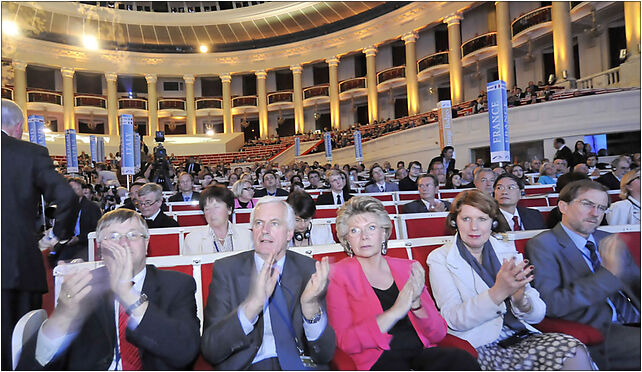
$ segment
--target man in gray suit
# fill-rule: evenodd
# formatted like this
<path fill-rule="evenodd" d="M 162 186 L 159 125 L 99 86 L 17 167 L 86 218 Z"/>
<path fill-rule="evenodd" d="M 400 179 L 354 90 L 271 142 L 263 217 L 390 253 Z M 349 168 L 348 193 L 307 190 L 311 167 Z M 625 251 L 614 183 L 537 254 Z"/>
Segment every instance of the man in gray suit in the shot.
<path fill-rule="evenodd" d="M 562 214 L 562 221 L 553 228 L 534 237 L 527 244 L 525 253 L 537 270 L 533 284 L 547 305 L 547 316 L 588 324 L 601 330 L 605 338 L 604 343 L 590 347 L 591 356 L 601 369 L 640 369 L 640 335 L 639 320 L 640 270 L 633 261 L 625 245 L 614 235 L 596 230 L 609 204 L 609 198 L 605 186 L 590 180 L 579 180 L 567 184 L 560 193 L 558 206 Z"/>
<path fill-rule="evenodd" d="M 280 370 L 327 369 L 336 347 L 335 334 L 327 320 L 325 297 L 328 282 L 329 266 L 327 258 L 320 262 L 286 249 L 294 233 L 295 215 L 292 209 L 285 201 L 268 196 L 260 199 L 251 215 L 252 232 L 255 249 L 216 261 L 213 266 L 213 275 L 204 316 L 204 329 L 202 339 L 202 353 L 207 360 L 220 370 Z"/>
<path fill-rule="evenodd" d="M 375 163 L 370 170 L 371 183 L 365 187 L 365 192 L 369 193 L 388 192 L 399 191 L 398 185 L 395 183 L 385 181 L 385 172 L 382 167 Z"/>

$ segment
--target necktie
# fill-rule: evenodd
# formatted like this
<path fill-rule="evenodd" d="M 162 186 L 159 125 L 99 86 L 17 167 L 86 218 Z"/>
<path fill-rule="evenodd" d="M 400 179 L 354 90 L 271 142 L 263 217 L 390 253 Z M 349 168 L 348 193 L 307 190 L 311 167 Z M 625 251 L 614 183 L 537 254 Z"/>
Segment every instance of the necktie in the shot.
<path fill-rule="evenodd" d="M 142 370 L 142 363 L 138 348 L 126 340 L 126 328 L 129 317 L 122 306 L 123 305 L 119 305 L 119 331 L 120 353 L 122 361 L 122 366 L 123 370 Z"/>
<path fill-rule="evenodd" d="M 513 216 L 512 221 L 513 219 L 513 231 L 517 231 L 521 230 L 521 226 L 519 222 L 519 217 L 517 216 Z"/>
<path fill-rule="evenodd" d="M 278 360 L 282 370 L 303 370 L 304 367 L 299 357 L 299 353 L 292 334 L 293 330 L 291 323 L 290 313 L 288 309 L 281 285 L 279 282 L 275 288 L 274 292 L 270 301 L 269 308 L 270 319 L 275 342 Z"/>
<path fill-rule="evenodd" d="M 76 223 L 74 230 L 74 236 L 79 236 L 80 234 L 80 220 L 82 211 L 79 211 L 78 217 Z"/>
<path fill-rule="evenodd" d="M 191 201 L 191 196 L 183 196 L 185 202 L 187 202 Z"/>
<path fill-rule="evenodd" d="M 341 195 L 337 195 L 337 200 L 336 204 L 339 205 L 343 204 L 342 203 Z"/>
<path fill-rule="evenodd" d="M 640 321 L 640 315 L 636 308 L 629 300 L 627 296 L 620 291 L 617 293 L 609 297 L 615 308 L 617 313 L 617 318 L 620 323 L 634 323 Z M 590 258 L 594 272 L 598 270 L 601 266 L 596 247 L 594 243 L 588 240 L 585 246 L 590 252 Z"/>
<path fill-rule="evenodd" d="M 382 192 L 386 191 L 385 190 L 385 186 L 381 185 L 383 186 L 380 186 L 381 193 Z"/>

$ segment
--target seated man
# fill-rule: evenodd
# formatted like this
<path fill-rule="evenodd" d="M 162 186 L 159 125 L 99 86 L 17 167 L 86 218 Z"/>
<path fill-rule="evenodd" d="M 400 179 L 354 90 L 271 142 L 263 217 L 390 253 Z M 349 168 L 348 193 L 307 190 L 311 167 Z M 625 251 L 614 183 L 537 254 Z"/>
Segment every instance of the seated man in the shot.
<path fill-rule="evenodd" d="M 193 190 L 194 183 L 193 176 L 189 173 L 183 172 L 179 174 L 179 186 L 178 184 L 179 191 L 168 199 L 169 202 L 189 202 L 193 201 L 197 202 L 199 201 L 200 193 Z"/>
<path fill-rule="evenodd" d="M 219 370 L 301 370 L 305 367 L 316 369 L 327 369 L 336 347 L 335 334 L 327 320 L 325 299 L 329 270 L 327 258 L 320 262 L 286 249 L 293 236 L 295 225 L 295 215 L 291 207 L 284 201 L 271 197 L 266 197 L 259 200 L 251 215 L 251 221 L 254 249 L 215 261 L 204 318 L 204 327 L 201 350 L 205 358 Z"/>
<path fill-rule="evenodd" d="M 620 183 L 622 176 L 630 170 L 631 162 L 630 157 L 622 155 L 618 157 L 612 161 L 611 166 L 612 171 L 601 176 L 596 179 L 596 181 L 606 186 L 610 190 L 620 190 Z"/>
<path fill-rule="evenodd" d="M 399 181 L 399 191 L 413 191 L 417 189 L 417 184 L 416 182 L 417 178 L 422 171 L 422 164 L 418 161 L 411 161 L 408 168 L 408 175 L 404 178 Z"/>
<path fill-rule="evenodd" d="M 263 183 L 262 184 L 264 188 L 256 191 L 254 197 L 259 198 L 267 195 L 270 196 L 288 196 L 289 194 L 287 191 L 281 188 L 277 188 L 277 178 L 275 174 L 271 171 L 267 171 L 263 174 L 262 179 Z"/>
<path fill-rule="evenodd" d="M 133 210 L 138 212 L 138 196 L 137 191 L 147 182 L 141 181 L 134 181 L 130 186 L 129 197 L 124 200 L 123 205 L 119 208 L 125 208 Z"/>
<path fill-rule="evenodd" d="M 475 163 L 469 163 L 462 169 L 461 174 L 461 186 L 457 188 L 473 188 L 475 187 L 474 182 L 474 171 L 479 166 Z M 477 159 L 480 160 L 482 159 Z"/>
<path fill-rule="evenodd" d="M 499 176 L 494 184 L 494 199 L 498 202 L 501 213 L 497 219 L 504 219 L 512 231 L 544 229 L 546 228 L 543 217 L 538 210 L 519 206 L 517 204 L 521 198 L 524 187 L 523 180 L 509 173 L 506 173 Z"/>
<path fill-rule="evenodd" d="M 558 179 L 561 175 L 566 174 L 569 172 L 569 165 L 566 159 L 560 158 L 556 158 L 553 163 L 555 168 L 556 179 L 557 177 Z"/>
<path fill-rule="evenodd" d="M 547 305 L 546 316 L 553 318 L 560 318 L 590 325 L 601 330 L 605 338 L 603 343 L 589 348 L 593 359 L 601 369 L 625 369 L 640 370 L 640 334 L 639 321 L 640 269 L 636 266 L 625 245 L 614 235 L 596 230 L 609 206 L 609 198 L 605 186 L 590 180 L 580 180 L 566 184 L 559 196 L 558 206 L 562 214 L 562 220 L 552 229 L 541 233 L 528 241 L 525 253 L 535 268 L 541 268 L 534 277 L 533 284 Z M 628 325 L 636 322 L 637 326 Z"/>
<path fill-rule="evenodd" d="M 492 196 L 493 192 L 493 186 L 496 178 L 496 174 L 492 169 L 488 168 L 479 168 L 474 175 L 474 186 L 479 190 L 483 192 L 488 195 Z"/>
<path fill-rule="evenodd" d="M 367 193 L 390 192 L 395 191 L 399 191 L 398 185 L 395 183 L 385 181 L 385 172 L 382 167 L 375 163 L 370 170 L 370 177 L 373 182 L 365 187 L 365 192 Z"/>
<path fill-rule="evenodd" d="M 311 170 L 308 174 L 308 175 L 309 186 L 304 188 L 307 190 L 320 189 L 325 189 L 327 188 L 323 183 L 321 179 L 320 173 L 316 170 Z"/>
<path fill-rule="evenodd" d="M 429 173 L 437 177 L 439 184 L 445 184 L 446 180 L 446 170 L 440 156 L 436 158 L 432 159 L 429 165 Z M 453 158 L 450 162 L 454 164 L 455 160 Z"/>
<path fill-rule="evenodd" d="M 588 168 L 587 174 L 590 176 L 600 176 L 600 170 L 597 166 L 598 159 L 596 154 L 592 152 L 588 152 L 590 153 L 587 153 L 587 157 L 586 164 Z"/>
<path fill-rule="evenodd" d="M 162 194 L 162 187 L 155 183 L 147 183 L 138 190 L 138 207 L 149 228 L 178 227 L 179 225 L 177 221 L 167 215 L 160 209 L 163 201 Z"/>
<path fill-rule="evenodd" d="M 193 278 L 182 273 L 156 269 L 155 265 L 145 265 L 149 236 L 148 229 L 140 215 L 128 209 L 120 209 L 106 213 L 99 221 L 97 227 L 97 237 L 106 267 L 93 270 L 83 269 L 66 273 L 60 290 L 57 307 L 40 329 L 23 347 L 18 369 L 91 370 L 176 370 L 189 369 L 198 355 L 200 338 L 199 333 L 200 323 L 197 317 L 195 297 L 196 286 Z"/>
<path fill-rule="evenodd" d="M 334 205 L 339 206 L 349 200 L 353 196 L 345 189 L 346 181 L 342 171 L 338 170 L 332 170 L 327 172 L 328 175 L 327 178 L 330 184 L 331 188 L 330 187 L 331 192 L 327 192 L 322 194 L 318 196 L 316 201 L 316 205 Z"/>
<path fill-rule="evenodd" d="M 426 175 L 422 175 L 418 177 L 417 181 L 420 198 L 409 203 L 403 205 L 401 209 L 401 213 L 416 213 L 439 212 L 444 212 L 449 210 L 451 202 L 434 199 L 439 189 L 439 184 L 436 176 L 429 174 Z"/>

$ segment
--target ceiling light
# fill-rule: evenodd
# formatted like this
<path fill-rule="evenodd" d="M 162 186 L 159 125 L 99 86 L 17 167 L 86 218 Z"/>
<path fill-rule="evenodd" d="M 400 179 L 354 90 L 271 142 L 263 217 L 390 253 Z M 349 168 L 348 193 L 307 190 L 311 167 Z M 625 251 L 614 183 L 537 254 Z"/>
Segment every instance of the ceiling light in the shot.
<path fill-rule="evenodd" d="M 199 48 L 200 52 L 203 53 L 207 53 L 208 49 L 209 48 L 205 45 L 201 45 Z"/>
<path fill-rule="evenodd" d="M 98 48 L 98 43 L 97 39 L 93 36 L 89 35 L 83 35 L 83 44 L 86 49 L 93 50 L 97 50 Z"/>
<path fill-rule="evenodd" d="M 206 133 L 206 134 L 210 136 L 214 135 L 214 131 L 212 129 L 208 129 Z"/>
<path fill-rule="evenodd" d="M 7 35 L 10 36 L 14 36 L 18 35 L 19 31 L 19 27 L 18 26 L 15 22 L 11 21 L 3 21 L 2 24 L 2 33 Z"/>

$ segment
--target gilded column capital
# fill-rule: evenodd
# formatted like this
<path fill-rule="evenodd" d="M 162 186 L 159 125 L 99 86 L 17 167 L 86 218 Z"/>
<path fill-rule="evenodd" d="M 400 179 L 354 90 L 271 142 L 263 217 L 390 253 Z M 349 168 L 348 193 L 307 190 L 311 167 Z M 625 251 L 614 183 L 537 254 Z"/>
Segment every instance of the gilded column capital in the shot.
<path fill-rule="evenodd" d="M 187 74 L 182 76 L 186 84 L 194 84 L 195 80 L 195 76 L 192 74 Z"/>
<path fill-rule="evenodd" d="M 265 70 L 259 70 L 255 72 L 256 77 L 261 80 L 265 80 L 267 76 L 267 74 Z"/>
<path fill-rule="evenodd" d="M 27 66 L 27 63 L 23 61 L 17 60 L 13 60 L 12 63 L 14 70 L 20 70 L 25 71 Z"/>
<path fill-rule="evenodd" d="M 456 24 L 460 24 L 461 20 L 463 19 L 463 15 L 459 12 L 455 12 L 444 17 L 443 22 L 447 24 L 449 26 Z"/>
<path fill-rule="evenodd" d="M 223 83 L 231 83 L 231 74 L 227 73 L 225 73 L 220 75 L 219 75 L 222 82 Z"/>
<path fill-rule="evenodd" d="M 330 67 L 334 67 L 338 66 L 339 62 L 339 58 L 336 56 L 332 56 L 334 57 L 326 58 L 325 61 L 329 66 Z"/>
<path fill-rule="evenodd" d="M 375 46 L 371 45 L 364 48 L 363 49 L 363 53 L 367 56 L 365 57 L 376 56 L 378 50 L 377 49 Z"/>
<path fill-rule="evenodd" d="M 401 38 L 405 43 L 406 44 L 414 42 L 418 39 L 418 34 L 413 31 L 405 33 L 401 36 Z"/>
<path fill-rule="evenodd" d="M 291 64 L 290 69 L 293 73 L 294 74 L 301 74 L 302 72 L 302 66 L 299 64 L 295 64 L 297 65 L 292 65 Z"/>
<path fill-rule="evenodd" d="M 64 67 L 60 69 L 63 78 L 73 78 L 73 77 L 75 70 L 72 68 L 71 68 Z"/>
<path fill-rule="evenodd" d="M 155 74 L 147 74 L 146 73 L 145 78 L 148 84 L 153 84 L 157 82 L 157 75 Z"/>
<path fill-rule="evenodd" d="M 118 75 L 116 73 L 110 72 L 109 73 L 105 73 L 105 75 L 106 81 L 111 82 L 116 82 L 117 80 Z"/>

